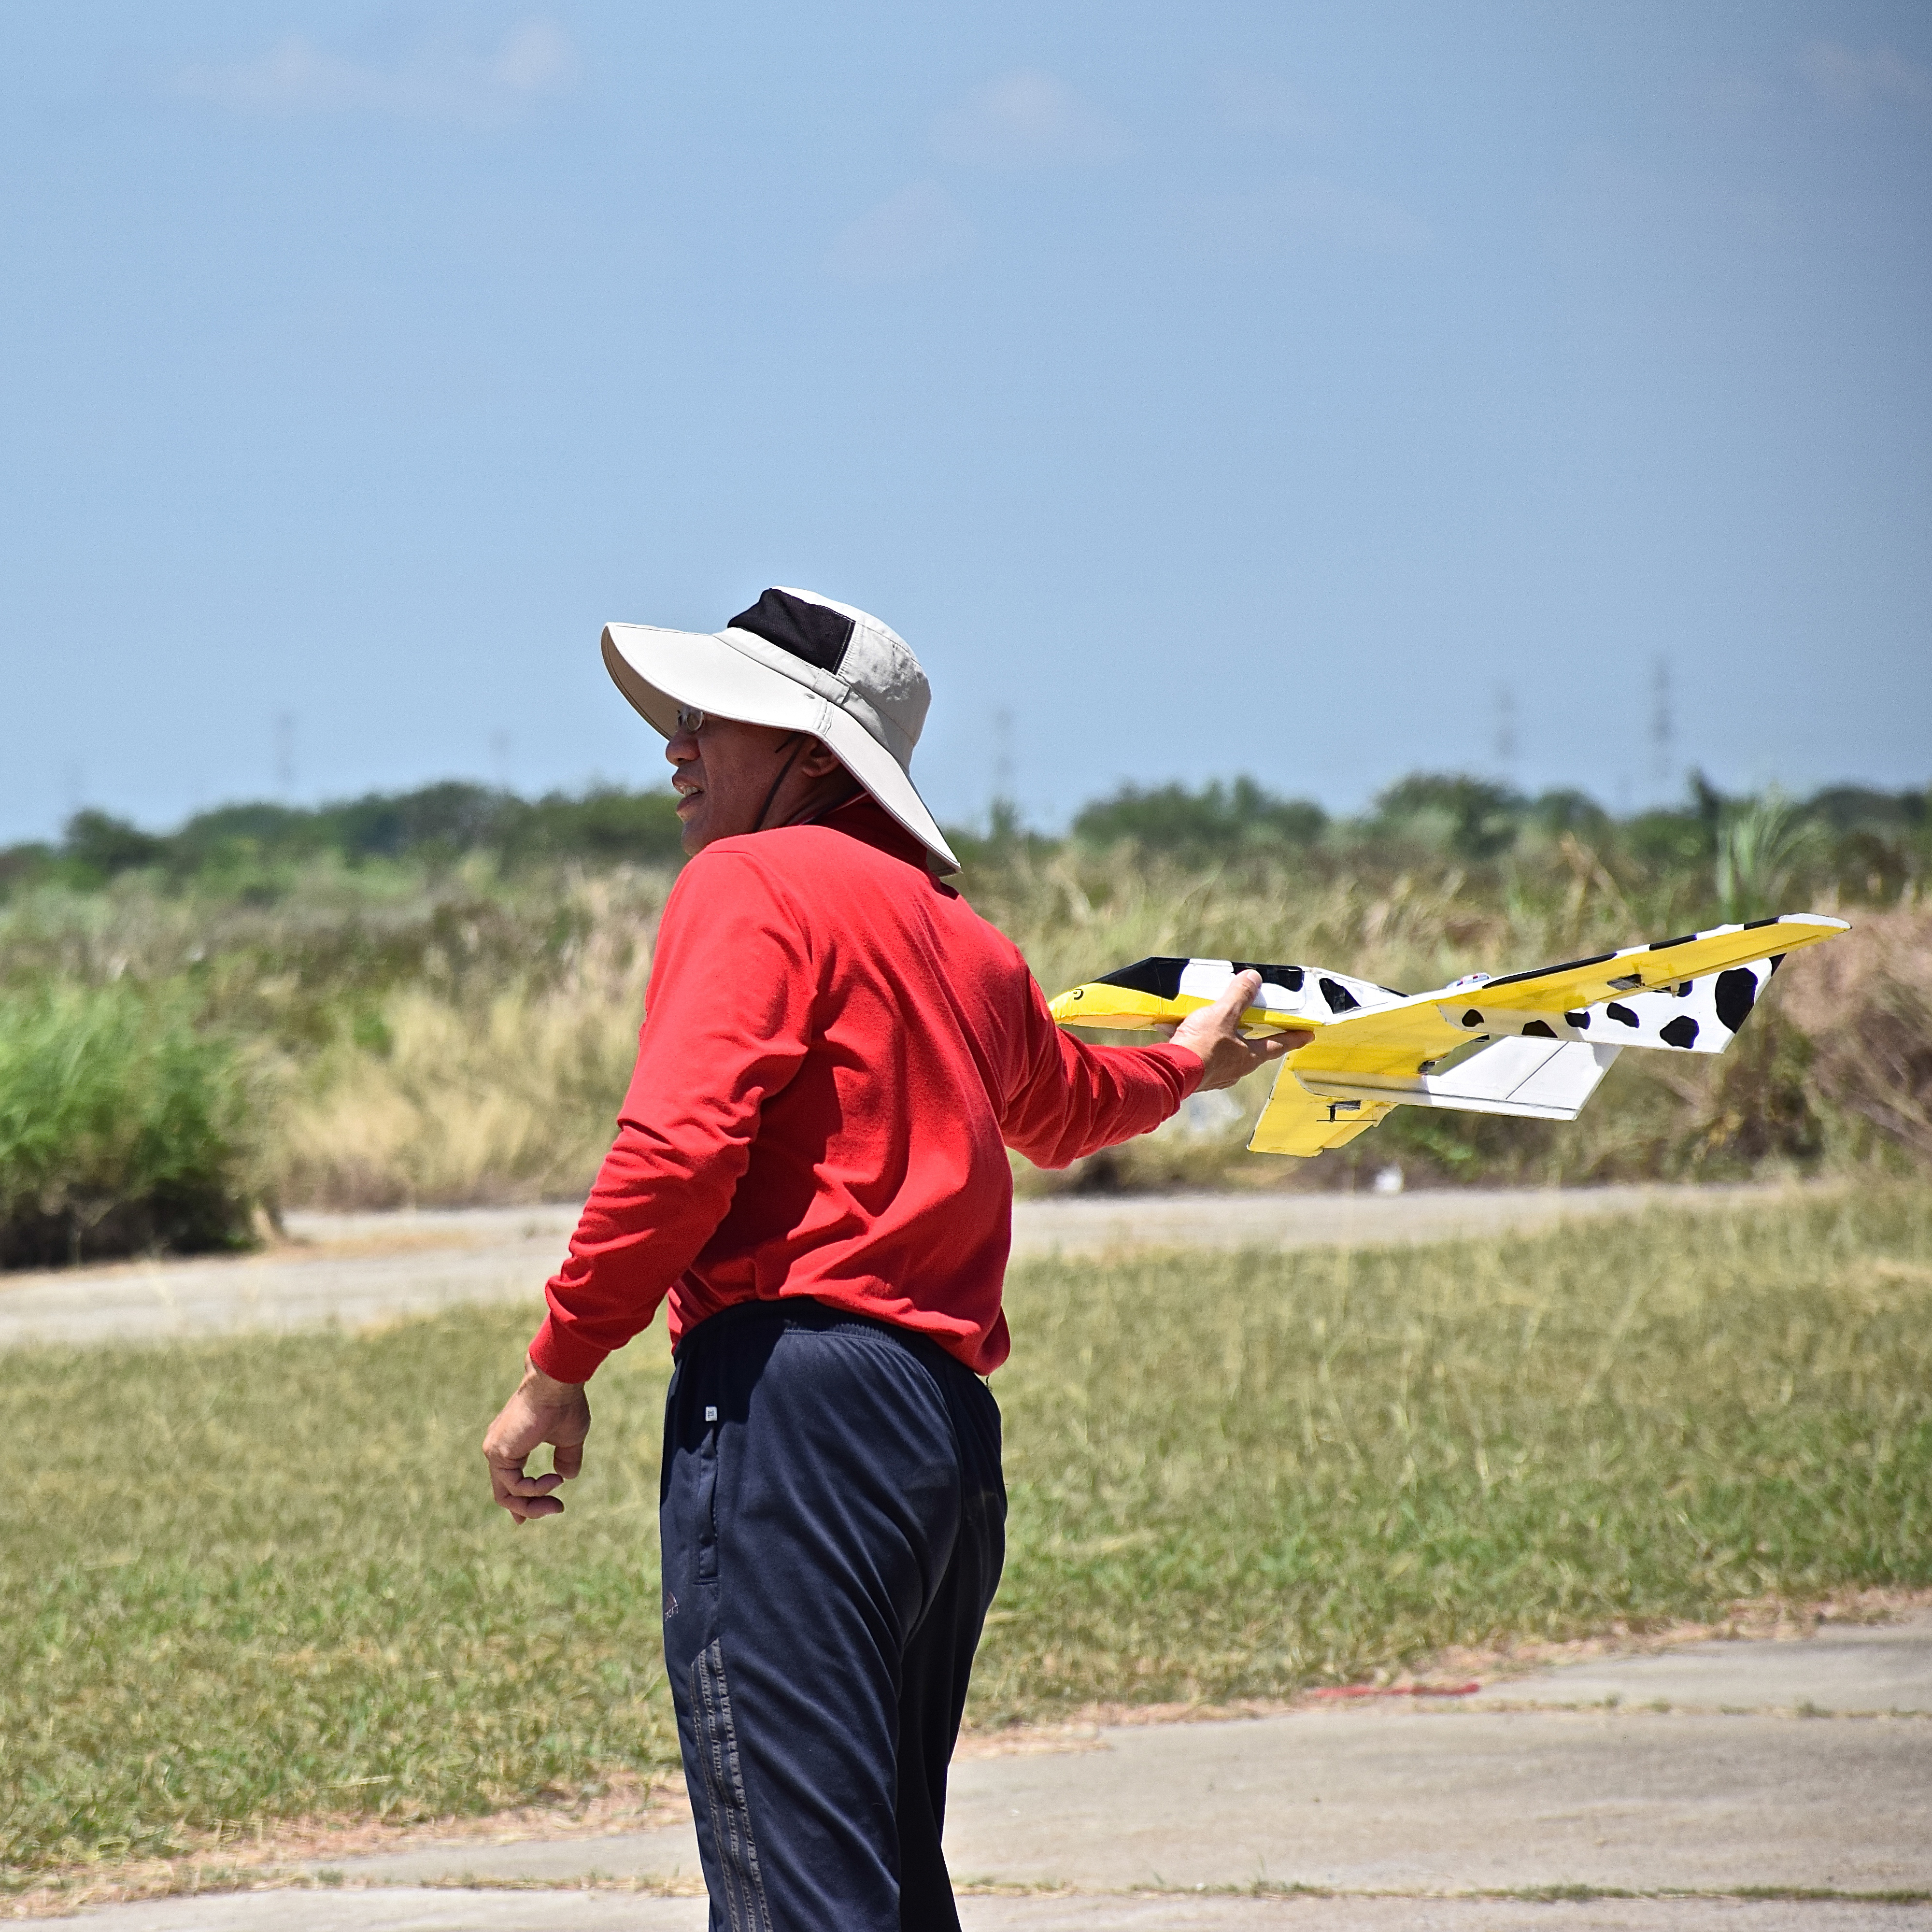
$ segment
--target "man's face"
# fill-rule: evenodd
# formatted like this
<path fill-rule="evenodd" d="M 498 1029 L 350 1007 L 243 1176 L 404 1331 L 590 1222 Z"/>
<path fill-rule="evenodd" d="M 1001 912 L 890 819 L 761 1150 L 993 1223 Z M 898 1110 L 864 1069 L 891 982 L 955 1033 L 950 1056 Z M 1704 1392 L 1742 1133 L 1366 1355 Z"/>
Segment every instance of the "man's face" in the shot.
<path fill-rule="evenodd" d="M 674 767 L 673 786 L 680 796 L 676 811 L 683 827 L 682 843 L 687 854 L 694 854 L 714 840 L 751 832 L 758 828 L 758 815 L 789 756 L 796 748 L 797 734 L 774 728 L 708 716 L 698 733 L 680 728 L 668 742 L 665 755 Z"/>

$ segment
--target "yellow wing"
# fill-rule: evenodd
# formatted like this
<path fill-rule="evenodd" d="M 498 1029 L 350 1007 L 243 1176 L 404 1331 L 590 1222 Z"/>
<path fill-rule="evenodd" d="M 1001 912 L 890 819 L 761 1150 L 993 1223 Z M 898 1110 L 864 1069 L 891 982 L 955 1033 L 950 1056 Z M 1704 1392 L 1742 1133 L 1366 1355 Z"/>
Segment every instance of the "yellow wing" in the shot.
<path fill-rule="evenodd" d="M 1474 990 L 1482 1006 L 1534 1012 L 1562 1012 L 1616 998 L 1618 994 L 1669 986 L 1796 950 L 1834 937 L 1850 928 L 1846 921 L 1815 914 L 1786 914 L 1624 949 L 1587 959 L 1489 979 Z M 1446 1000 L 1454 997 L 1454 987 L 1436 996 Z"/>
<path fill-rule="evenodd" d="M 1425 994 L 1391 1007 L 1340 1016 L 1285 1060 L 1248 1144 L 1251 1150 L 1306 1156 L 1344 1144 L 1384 1118 L 1397 1102 L 1325 1097 L 1309 1091 L 1298 1078 L 1401 1077 L 1416 1075 L 1466 1043 L 1467 1036 L 1444 1018 L 1433 997 Z"/>

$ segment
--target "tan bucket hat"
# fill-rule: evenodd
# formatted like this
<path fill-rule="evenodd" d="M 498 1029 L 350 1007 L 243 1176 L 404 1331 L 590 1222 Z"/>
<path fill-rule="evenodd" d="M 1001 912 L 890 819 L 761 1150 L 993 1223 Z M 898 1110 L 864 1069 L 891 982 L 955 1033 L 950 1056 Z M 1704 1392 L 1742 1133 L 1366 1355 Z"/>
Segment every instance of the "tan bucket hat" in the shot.
<path fill-rule="evenodd" d="M 615 683 L 634 707 L 667 739 L 674 734 L 679 708 L 694 708 L 743 722 L 810 733 L 824 742 L 886 811 L 922 842 L 948 872 L 960 865 L 909 776 L 909 764 L 930 703 L 930 685 L 915 656 L 898 634 L 871 614 L 814 592 L 774 586 L 717 633 L 692 632 L 640 625 L 610 623 L 602 632 L 602 656 Z"/>

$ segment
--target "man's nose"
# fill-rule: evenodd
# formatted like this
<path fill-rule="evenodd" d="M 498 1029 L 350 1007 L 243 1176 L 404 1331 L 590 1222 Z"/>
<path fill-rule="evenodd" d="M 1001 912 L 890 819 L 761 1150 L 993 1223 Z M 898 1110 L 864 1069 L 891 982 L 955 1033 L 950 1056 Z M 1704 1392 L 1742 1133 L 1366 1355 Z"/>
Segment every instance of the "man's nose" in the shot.
<path fill-rule="evenodd" d="M 696 733 L 681 730 L 674 733 L 666 742 L 665 755 L 668 761 L 676 766 L 694 760 L 700 753 Z"/>

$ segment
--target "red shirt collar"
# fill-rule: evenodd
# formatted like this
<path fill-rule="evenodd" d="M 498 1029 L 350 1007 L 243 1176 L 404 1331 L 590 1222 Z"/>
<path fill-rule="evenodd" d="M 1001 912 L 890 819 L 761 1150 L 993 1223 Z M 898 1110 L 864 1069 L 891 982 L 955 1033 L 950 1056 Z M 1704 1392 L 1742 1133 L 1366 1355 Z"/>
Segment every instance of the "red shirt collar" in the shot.
<path fill-rule="evenodd" d="M 819 823 L 853 836 L 885 852 L 924 868 L 926 849 L 922 842 L 899 824 L 868 793 L 862 790 L 854 797 L 826 814 Z"/>

